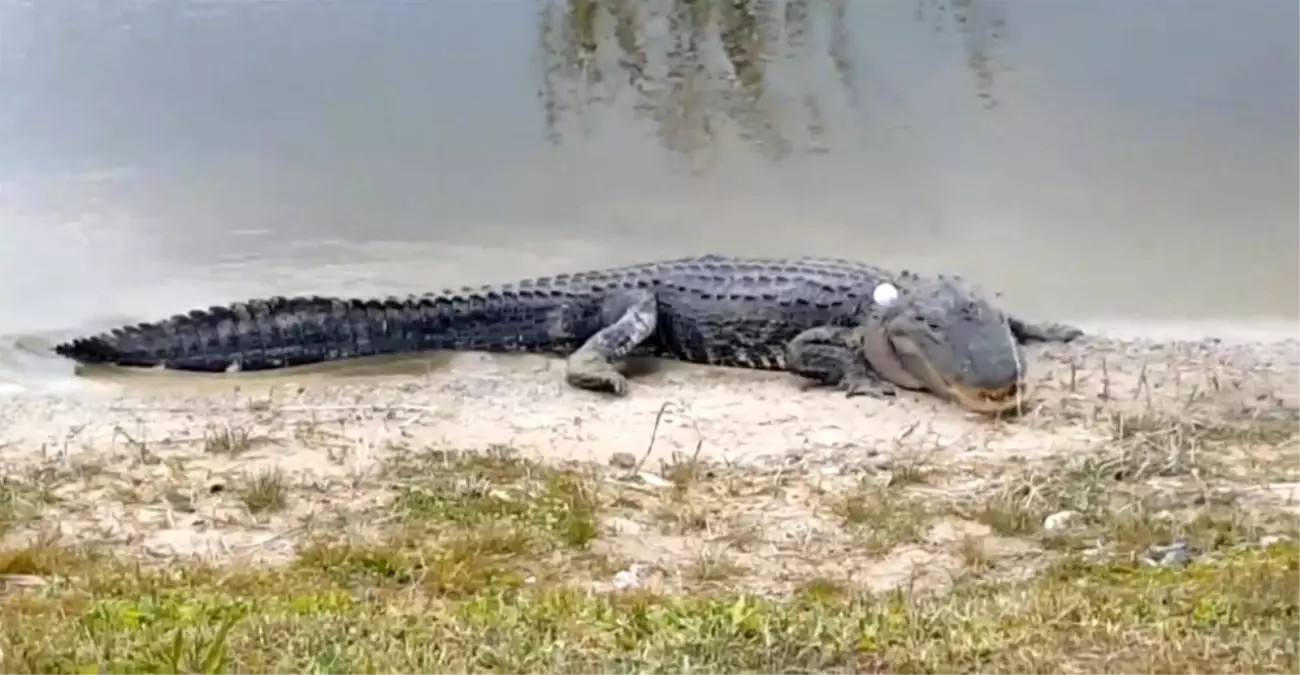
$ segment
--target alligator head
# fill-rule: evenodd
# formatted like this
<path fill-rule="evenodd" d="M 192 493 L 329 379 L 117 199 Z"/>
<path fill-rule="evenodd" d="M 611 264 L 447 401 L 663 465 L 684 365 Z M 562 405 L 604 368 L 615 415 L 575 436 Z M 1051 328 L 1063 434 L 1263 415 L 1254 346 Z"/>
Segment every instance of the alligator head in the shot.
<path fill-rule="evenodd" d="M 895 285 L 887 283 L 877 288 L 873 304 L 860 327 L 863 353 L 871 367 L 883 378 L 902 388 L 932 392 L 971 410 L 992 415 L 1017 409 L 1022 401 L 1025 361 L 1007 315 L 986 299 L 965 289 L 959 280 L 948 278 L 924 279 L 908 274 Z"/>

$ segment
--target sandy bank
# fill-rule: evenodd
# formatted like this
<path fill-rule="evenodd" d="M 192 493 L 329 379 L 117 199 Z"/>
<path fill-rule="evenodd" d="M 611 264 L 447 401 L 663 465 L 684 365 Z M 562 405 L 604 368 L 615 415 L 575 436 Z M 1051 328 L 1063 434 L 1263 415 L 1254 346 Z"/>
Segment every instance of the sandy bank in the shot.
<path fill-rule="evenodd" d="M 416 443 L 469 449 L 504 443 L 544 457 L 604 460 L 618 452 L 665 457 L 679 451 L 730 462 L 772 462 L 791 455 L 826 461 L 854 460 L 924 448 L 957 456 L 987 453 L 1034 456 L 1096 441 L 1095 417 L 1105 411 L 1249 414 L 1296 408 L 1300 351 L 1297 341 L 1222 344 L 1215 341 L 1166 342 L 1090 339 L 1071 345 L 1030 349 L 1033 412 L 1019 421 L 994 421 L 970 414 L 928 396 L 904 394 L 893 400 L 850 399 L 829 390 L 803 390 L 803 382 L 791 376 L 665 363 L 636 364 L 644 369 L 627 398 L 615 399 L 566 387 L 561 360 L 542 357 L 502 357 L 468 354 L 398 362 L 362 362 L 334 368 L 238 379 L 102 372 L 89 374 L 95 385 L 83 391 L 10 396 L 0 399 L 0 457 L 11 462 L 40 449 L 71 455 L 133 443 L 186 444 L 212 426 L 244 426 L 275 440 L 257 454 L 306 469 L 325 461 L 291 441 L 306 429 L 328 431 L 341 444 L 378 451 L 387 445 Z"/>
<path fill-rule="evenodd" d="M 14 546 L 34 538 L 107 543 L 156 561 L 191 554 L 222 559 L 290 560 L 311 532 L 377 528 L 389 518 L 372 512 L 394 497 L 393 463 L 411 452 L 512 446 L 527 458 L 638 465 L 629 476 L 661 491 L 671 464 L 694 458 L 751 482 L 794 482 L 800 495 L 837 494 L 921 464 L 942 469 L 925 499 L 967 500 L 987 493 L 1010 471 L 1138 450 L 1141 476 L 1206 486 L 1198 467 L 1210 458 L 1231 489 L 1265 496 L 1271 504 L 1295 504 L 1300 411 L 1300 343 L 1241 343 L 1090 340 L 1029 350 L 1033 408 L 1019 420 L 995 420 L 967 413 L 926 395 L 903 394 L 892 400 L 846 398 L 836 391 L 804 389 L 794 376 L 662 363 L 637 377 L 627 398 L 615 399 L 567 387 L 560 359 L 465 354 L 399 362 L 374 361 L 273 375 L 220 378 L 100 371 L 75 390 L 0 397 L 0 466 L 13 490 L 32 495 L 35 516 L 0 540 Z M 804 551 L 788 533 L 833 526 L 828 515 L 785 497 L 726 505 L 772 521 L 772 547 Z M 671 566 L 693 558 L 712 545 L 706 536 L 652 545 L 635 533 L 616 536 L 623 557 Z M 247 489 L 270 473 L 293 495 L 290 508 L 271 517 L 249 511 Z M 854 572 L 875 588 L 898 582 L 920 553 L 909 548 Z M 839 564 L 859 559 L 842 551 L 824 553 Z"/>

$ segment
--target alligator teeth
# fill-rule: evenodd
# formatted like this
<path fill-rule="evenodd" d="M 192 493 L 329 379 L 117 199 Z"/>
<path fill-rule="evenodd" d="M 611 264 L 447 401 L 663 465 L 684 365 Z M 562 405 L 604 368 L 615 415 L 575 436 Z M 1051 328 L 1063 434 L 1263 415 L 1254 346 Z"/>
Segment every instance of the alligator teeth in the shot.
<path fill-rule="evenodd" d="M 979 392 L 982 399 L 993 402 L 1001 402 L 1013 397 L 1019 393 L 1019 385 L 1012 385 L 1003 389 L 996 391 L 990 391 L 986 390 Z"/>

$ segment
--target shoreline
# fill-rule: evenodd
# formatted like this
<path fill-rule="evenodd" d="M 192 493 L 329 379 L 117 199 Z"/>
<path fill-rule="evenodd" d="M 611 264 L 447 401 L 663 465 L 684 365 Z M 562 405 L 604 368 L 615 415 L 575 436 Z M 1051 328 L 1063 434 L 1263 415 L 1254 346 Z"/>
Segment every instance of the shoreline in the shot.
<path fill-rule="evenodd" d="M 1191 320 L 1157 320 L 1116 317 L 1096 317 L 1070 322 L 1084 330 L 1086 335 L 1109 340 L 1141 342 L 1180 342 L 1213 341 L 1237 345 L 1253 343 L 1270 344 L 1293 342 L 1300 344 L 1300 318 L 1279 317 L 1209 318 Z"/>
<path fill-rule="evenodd" d="M 1257 406 L 1259 396 L 1284 409 L 1294 409 L 1300 396 L 1300 342 L 1292 338 L 1266 342 L 1125 340 L 1090 338 L 1070 345 L 1037 345 L 1027 348 L 1034 410 L 1019 421 L 993 422 L 927 394 L 905 393 L 892 400 L 848 398 L 832 390 L 810 389 L 794 375 L 655 361 L 636 363 L 630 393 L 623 399 L 574 390 L 563 383 L 563 360 L 549 356 L 446 353 L 426 357 L 376 358 L 233 377 L 91 368 L 73 387 L 0 396 L 0 428 L 4 428 L 2 457 L 25 448 L 82 442 L 100 446 L 129 426 L 152 425 L 156 434 L 179 436 L 233 416 L 255 426 L 271 425 L 259 411 L 277 411 L 288 420 L 275 423 L 288 429 L 313 416 L 340 421 L 371 442 L 407 441 L 466 450 L 505 444 L 543 457 L 605 459 L 618 452 L 642 453 L 655 436 L 651 455 L 697 452 L 728 461 L 777 458 L 791 453 L 832 456 L 855 446 L 878 447 L 922 424 L 932 443 L 942 445 L 981 439 L 1008 453 L 1051 453 L 1088 435 L 1071 419 L 1093 408 L 1132 413 Z"/>

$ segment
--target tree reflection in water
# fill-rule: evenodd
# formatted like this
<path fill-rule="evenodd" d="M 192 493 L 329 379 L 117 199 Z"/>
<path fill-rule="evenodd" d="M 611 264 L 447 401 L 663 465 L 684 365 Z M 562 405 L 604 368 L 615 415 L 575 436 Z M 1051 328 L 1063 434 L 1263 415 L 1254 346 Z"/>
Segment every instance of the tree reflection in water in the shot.
<path fill-rule="evenodd" d="M 650 121 L 661 144 L 671 151 L 688 157 L 710 148 L 724 126 L 769 159 L 778 160 L 796 151 L 817 151 L 826 147 L 824 113 L 827 94 L 841 95 L 850 107 L 861 105 L 859 62 L 847 26 L 848 0 L 538 0 L 538 44 L 543 73 L 541 93 L 548 139 L 559 144 L 569 122 L 581 126 L 591 108 L 628 97 L 637 115 Z M 941 31 L 959 30 L 976 93 L 986 106 L 994 105 L 994 69 L 989 55 L 1006 33 L 1005 21 L 995 7 L 976 0 L 916 0 L 915 18 Z M 772 69 L 793 64 L 800 68 L 830 67 L 841 91 L 825 87 L 776 91 Z M 853 8 L 859 12 L 872 12 L 869 2 Z"/>

